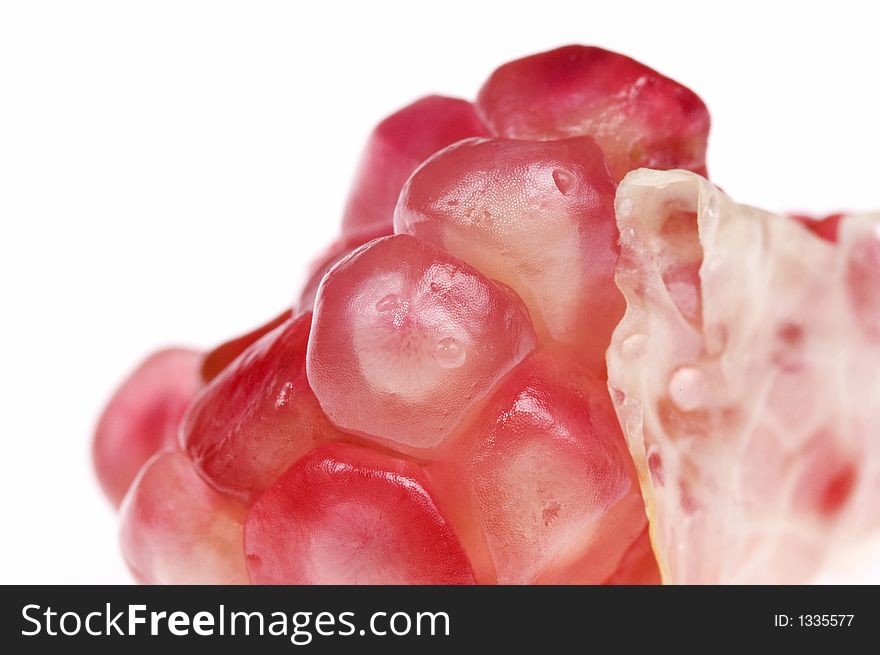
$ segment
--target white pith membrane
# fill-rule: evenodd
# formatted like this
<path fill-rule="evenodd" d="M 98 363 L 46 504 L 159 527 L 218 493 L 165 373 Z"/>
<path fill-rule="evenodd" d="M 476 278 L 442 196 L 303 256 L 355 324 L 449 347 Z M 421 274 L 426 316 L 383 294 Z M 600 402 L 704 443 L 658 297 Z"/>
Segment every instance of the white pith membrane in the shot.
<path fill-rule="evenodd" d="M 651 537 L 665 583 L 745 583 L 880 582 L 880 214 L 844 217 L 836 244 L 820 239 L 795 220 L 735 204 L 708 181 L 690 172 L 640 170 L 628 174 L 619 187 L 615 203 L 622 250 L 615 280 L 628 301 L 626 314 L 614 332 L 608 355 L 609 388 L 638 473 L 650 523 Z"/>

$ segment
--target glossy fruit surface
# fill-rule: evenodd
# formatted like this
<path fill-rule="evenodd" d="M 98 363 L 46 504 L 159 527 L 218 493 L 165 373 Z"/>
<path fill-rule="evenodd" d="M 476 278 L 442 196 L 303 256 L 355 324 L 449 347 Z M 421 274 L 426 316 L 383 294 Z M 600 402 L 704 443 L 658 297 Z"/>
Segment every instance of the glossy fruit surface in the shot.
<path fill-rule="evenodd" d="M 448 252 L 404 234 L 376 240 L 339 264 L 324 278 L 318 293 L 307 359 L 308 379 L 329 419 L 340 429 L 411 450 L 435 449 L 443 444 L 468 411 L 535 347 L 535 336 L 527 315 L 517 300 L 469 266 L 451 256 Z"/>
<path fill-rule="evenodd" d="M 687 88 L 628 57 L 596 47 L 568 46 L 507 63 L 495 71 L 479 92 L 477 110 L 494 135 L 510 138 L 533 140 L 549 140 L 584 135 L 593 137 L 605 152 L 615 179 L 620 180 L 628 171 L 643 167 L 662 169 L 682 168 L 706 175 L 705 157 L 710 120 L 708 110 L 700 98 Z"/>
<path fill-rule="evenodd" d="M 96 427 L 92 450 L 94 465 L 103 490 L 112 503 L 118 506 L 138 471 L 148 459 L 161 449 L 176 446 L 178 429 L 181 418 L 201 386 L 199 373 L 201 354 L 188 349 L 172 348 L 156 352 L 141 363 L 120 386 L 105 408 Z"/>
<path fill-rule="evenodd" d="M 291 308 L 251 331 L 206 352 L 168 351 L 132 376 L 109 406 L 94 443 L 99 476 L 117 502 L 128 488 L 122 511 L 123 552 L 136 577 L 143 582 L 249 582 L 261 584 L 625 584 L 658 582 L 638 475 L 607 389 L 606 351 L 626 306 L 615 279 L 620 253 L 615 201 L 618 183 L 628 171 L 643 165 L 704 171 L 709 113 L 690 90 L 629 58 L 597 48 L 576 46 L 540 54 L 503 65 L 484 83 L 476 102 L 435 95 L 420 99 L 380 121 L 369 137 L 344 210 L 339 237 L 312 262 Z M 669 272 L 682 303 L 700 309 L 688 284 L 695 274 L 691 261 Z M 859 297 L 871 317 L 871 300 Z"/>
<path fill-rule="evenodd" d="M 337 432 L 330 424 L 321 409 L 306 378 L 305 361 L 311 315 L 303 314 L 294 319 L 289 319 L 256 341 L 216 377 L 200 394 L 185 417 L 181 429 L 181 444 L 203 476 L 217 488 L 242 500 L 252 500 L 273 483 L 285 469 L 318 443 L 335 437 Z"/>
<path fill-rule="evenodd" d="M 472 104 L 465 100 L 440 96 L 428 96 L 417 101 L 386 118 L 375 128 L 366 145 L 344 212 L 342 223 L 343 233 L 348 239 L 366 233 L 390 234 L 392 230 L 392 215 L 400 190 L 412 172 L 426 159 L 441 149 L 464 138 L 489 135 L 477 115 Z"/>
<path fill-rule="evenodd" d="M 244 506 L 210 488 L 196 473 L 185 455 L 175 450 L 167 450 L 155 455 L 143 468 L 133 483 L 121 507 L 121 543 L 123 554 L 135 577 L 141 582 L 151 584 L 243 584 L 248 582 L 242 548 L 243 522 L 246 510 Z"/>
<path fill-rule="evenodd" d="M 615 187 L 601 149 L 588 137 L 543 142 L 478 139 L 466 140 L 435 155 L 412 176 L 402 192 L 395 214 L 395 230 L 430 241 L 513 289 L 526 305 L 542 340 L 576 347 L 579 356 L 591 359 L 598 374 L 604 370 L 604 353 L 612 331 L 623 312 L 623 298 L 614 283 L 613 274 L 618 255 L 617 232 L 613 207 Z"/>
<path fill-rule="evenodd" d="M 458 541 L 427 489 L 427 480 L 423 471 L 414 464 L 353 445 L 331 445 L 315 450 L 289 469 L 254 505 L 247 520 L 245 545 L 251 581 L 258 584 L 466 584 L 474 582 L 470 566 Z"/>

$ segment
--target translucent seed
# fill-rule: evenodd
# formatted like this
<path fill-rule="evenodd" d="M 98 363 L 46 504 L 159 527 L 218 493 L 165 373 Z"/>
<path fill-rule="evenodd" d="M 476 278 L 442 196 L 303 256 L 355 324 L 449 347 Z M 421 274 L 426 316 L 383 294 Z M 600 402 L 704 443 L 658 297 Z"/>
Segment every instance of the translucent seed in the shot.
<path fill-rule="evenodd" d="M 705 399 L 706 391 L 705 377 L 702 371 L 694 367 L 684 366 L 677 369 L 670 378 L 668 391 L 671 399 L 677 408 L 683 411 L 692 411 L 702 406 Z"/>
<path fill-rule="evenodd" d="M 436 362 L 440 367 L 450 369 L 461 367 L 466 359 L 466 353 L 464 348 L 454 337 L 446 337 L 437 342 L 433 355 Z"/>

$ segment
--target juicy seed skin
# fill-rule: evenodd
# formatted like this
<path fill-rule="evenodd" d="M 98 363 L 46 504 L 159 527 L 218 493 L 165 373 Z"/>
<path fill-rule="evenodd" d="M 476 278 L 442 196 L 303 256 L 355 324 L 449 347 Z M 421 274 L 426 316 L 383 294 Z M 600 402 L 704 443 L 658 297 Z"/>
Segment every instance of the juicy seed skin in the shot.
<path fill-rule="evenodd" d="M 243 506 L 215 491 L 202 481 L 185 455 L 178 450 L 168 450 L 158 454 L 146 464 L 133 484 L 121 507 L 121 544 L 124 557 L 136 578 L 144 584 L 248 584 L 242 545 L 245 510 Z"/>
<path fill-rule="evenodd" d="M 161 449 L 176 446 L 179 425 L 183 415 L 200 388 L 199 370 L 202 359 L 202 354 L 189 349 L 173 348 L 156 352 L 139 365 L 122 384 L 107 405 L 96 427 L 92 450 L 93 460 L 99 481 L 104 492 L 114 505 L 118 506 L 137 473 L 146 461 Z"/>
<path fill-rule="evenodd" d="M 246 521 L 245 542 L 248 569 L 253 583 L 262 584 L 473 584 L 474 577 L 460 544 L 434 501 L 424 472 L 415 464 L 354 445 L 330 444 L 318 448 L 289 469 L 253 506 Z"/>
<path fill-rule="evenodd" d="M 266 323 L 245 334 L 225 342 L 208 353 L 203 360 L 200 371 L 203 383 L 207 384 L 218 375 L 243 352 L 252 344 L 268 333 L 287 321 L 292 317 L 292 311 L 287 309 Z"/>
<path fill-rule="evenodd" d="M 245 501 L 250 501 L 271 485 L 284 470 L 318 443 L 342 437 L 324 415 L 308 383 L 305 368 L 305 356 L 312 316 L 308 313 L 288 320 L 256 341 L 228 366 L 202 391 L 185 417 L 181 431 L 182 446 L 205 479 L 216 488 Z"/>
<path fill-rule="evenodd" d="M 436 478 L 440 498 L 466 496 L 470 503 L 459 510 L 466 514 L 458 521 L 477 520 L 501 584 L 566 583 L 598 584 L 610 577 L 647 524 L 636 477 L 604 382 L 576 369 L 564 368 L 546 356 L 534 356 L 519 366 L 504 382 L 466 432 L 468 436 L 451 457 L 429 464 L 429 473 Z M 468 544 L 475 552 L 479 547 Z"/>
<path fill-rule="evenodd" d="M 371 231 L 361 231 L 356 234 L 342 237 L 325 250 L 311 265 L 307 280 L 295 305 L 297 312 L 309 312 L 313 310 L 317 292 L 321 282 L 326 275 L 334 266 L 363 245 L 377 238 L 389 235 L 391 230 L 386 227 Z"/>
<path fill-rule="evenodd" d="M 624 301 L 612 278 L 618 255 L 618 235 L 613 208 L 615 188 L 601 150 L 589 136 L 556 141 L 532 142 L 501 139 L 472 139 L 455 144 L 429 159 L 407 182 L 395 211 L 395 230 L 429 241 L 474 266 L 488 277 L 509 286 L 524 300 L 541 341 L 576 348 L 578 358 L 590 360 L 596 374 L 604 373 L 604 354 L 613 328 L 623 313 Z"/>
<path fill-rule="evenodd" d="M 705 156 L 710 122 L 708 110 L 699 97 L 687 88 L 628 57 L 596 47 L 567 46 L 506 63 L 494 72 L 479 92 L 477 106 L 480 116 L 495 135 L 513 139 L 550 140 L 582 135 L 592 136 L 605 152 L 615 179 L 619 181 L 631 170 L 642 167 L 661 169 L 685 168 L 706 176 Z"/>
<path fill-rule="evenodd" d="M 428 96 L 417 101 L 386 118 L 373 131 L 363 152 L 356 177 L 344 211 L 342 226 L 344 238 L 357 238 L 364 233 L 383 235 L 391 234 L 393 211 L 400 191 L 410 174 L 429 156 L 448 145 L 469 137 L 488 136 L 488 132 L 479 119 L 472 103 L 461 99 L 438 96 Z"/>
<path fill-rule="evenodd" d="M 336 266 L 324 279 L 318 292 L 307 356 L 308 380 L 328 417 L 339 428 L 400 450 L 426 455 L 443 445 L 465 414 L 481 401 L 501 378 L 535 348 L 536 340 L 529 320 L 519 303 L 473 268 L 432 245 L 410 236 L 401 235 L 375 240 Z"/>

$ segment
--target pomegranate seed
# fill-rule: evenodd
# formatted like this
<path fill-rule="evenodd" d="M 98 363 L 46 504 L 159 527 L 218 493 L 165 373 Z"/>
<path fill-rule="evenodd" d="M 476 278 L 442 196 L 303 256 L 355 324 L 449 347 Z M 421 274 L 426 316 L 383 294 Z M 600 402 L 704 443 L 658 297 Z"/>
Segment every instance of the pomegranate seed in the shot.
<path fill-rule="evenodd" d="M 707 108 L 697 95 L 685 87 L 628 57 L 596 47 L 569 46 L 508 62 L 494 72 L 479 93 L 477 104 L 479 113 L 494 134 L 509 138 L 535 140 L 559 139 L 579 135 L 593 136 L 605 152 L 615 179 L 619 181 L 631 170 L 642 167 L 661 169 L 685 168 L 706 176 L 705 155 L 710 122 Z"/>
<path fill-rule="evenodd" d="M 93 445 L 93 460 L 101 486 L 108 498 L 118 506 L 138 471 L 149 458 L 162 448 L 176 447 L 181 418 L 200 387 L 199 370 L 202 359 L 201 353 L 190 350 L 175 348 L 160 351 L 150 356 L 124 381 L 108 404 L 97 425 Z"/>
<path fill-rule="evenodd" d="M 575 346 L 600 375 L 604 370 L 604 354 L 614 326 L 623 313 L 624 300 L 614 283 L 613 274 L 618 255 L 617 234 L 613 207 L 615 188 L 601 151 L 591 138 L 583 137 L 558 141 L 538 142 L 474 139 L 459 143 L 432 157 L 413 175 L 401 195 L 395 215 L 395 230 L 428 240 L 514 289 L 526 304 L 541 339 Z"/>
<path fill-rule="evenodd" d="M 446 146 L 468 137 L 488 135 L 487 131 L 478 118 L 472 104 L 464 100 L 439 96 L 427 96 L 393 114 L 380 123 L 372 133 L 362 155 L 357 175 L 345 209 L 342 224 L 343 234 L 348 237 L 356 237 L 364 233 L 386 235 L 391 234 L 393 210 L 402 187 L 409 175 L 428 157 Z"/>
<path fill-rule="evenodd" d="M 131 570 L 141 582 L 149 584 L 246 584 L 248 580 L 242 546 L 245 507 L 213 490 L 201 480 L 189 461 L 180 451 L 171 450 L 159 453 L 145 465 L 134 482 L 121 507 L 121 541 L 123 554 Z"/>
<path fill-rule="evenodd" d="M 339 432 L 329 423 L 309 386 L 305 369 L 305 358 L 311 320 L 309 313 L 287 321 L 259 339 L 213 380 L 198 397 L 184 419 L 181 431 L 182 444 L 201 474 L 216 488 L 245 501 L 251 500 L 271 485 L 286 468 L 321 441 L 339 437 Z"/>
<path fill-rule="evenodd" d="M 308 379 L 329 419 L 339 428 L 399 448 L 419 451 L 440 447 L 463 417 L 493 386 L 534 348 L 535 340 L 529 320 L 519 304 L 476 270 L 426 242 L 404 235 L 378 239 L 340 263 L 327 275 L 319 288 L 307 358 Z"/>
<path fill-rule="evenodd" d="M 248 571 L 255 584 L 471 584 L 474 579 L 463 550 L 432 497 L 424 472 L 413 463 L 383 455 L 358 446 L 334 444 L 318 448 L 289 469 L 254 505 L 247 519 L 245 533 Z"/>

